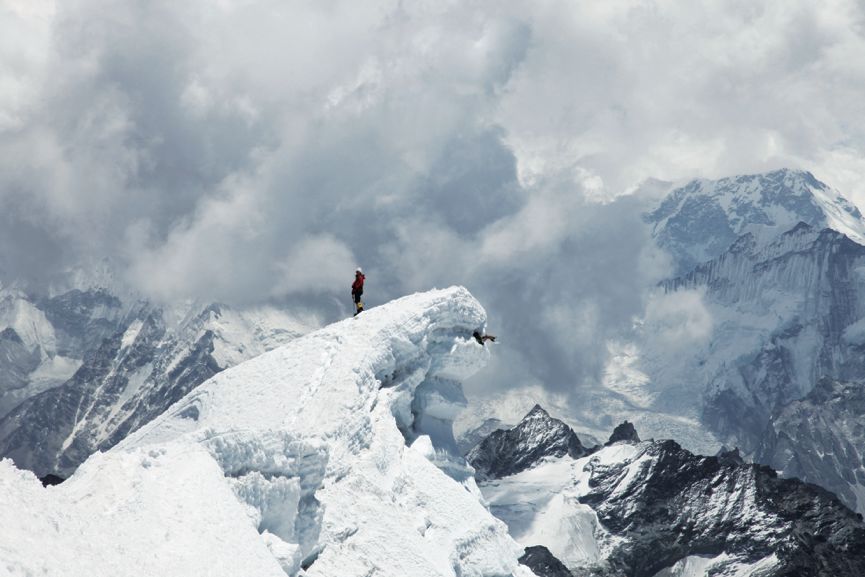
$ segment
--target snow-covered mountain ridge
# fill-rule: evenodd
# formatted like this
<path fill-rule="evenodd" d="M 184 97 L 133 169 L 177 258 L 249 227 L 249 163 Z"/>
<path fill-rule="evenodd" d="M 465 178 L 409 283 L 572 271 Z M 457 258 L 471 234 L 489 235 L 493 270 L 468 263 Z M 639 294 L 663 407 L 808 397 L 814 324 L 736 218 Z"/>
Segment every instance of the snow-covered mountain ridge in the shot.
<path fill-rule="evenodd" d="M 52 473 L 66 477 L 91 453 L 111 447 L 142 424 L 159 415 L 175 401 L 217 372 L 289 341 L 311 330 L 312 324 L 273 307 L 234 309 L 225 305 L 185 303 L 170 307 L 128 297 L 123 300 L 101 288 L 74 288 L 46 297 L 35 297 L 17 289 L 0 289 L 0 456 L 12 457 L 19 466 L 33 470 L 40 476 Z M 73 279 L 76 285 L 87 286 L 88 277 Z"/>
<path fill-rule="evenodd" d="M 507 522 L 513 536 L 524 546 L 542 545 L 578 575 L 657 577 L 692 575 L 768 576 L 783 575 L 854 577 L 865 572 L 865 527 L 860 516 L 846 508 L 829 492 L 793 479 L 781 479 L 768 467 L 744 464 L 734 456 L 704 457 L 692 455 L 673 441 L 615 441 L 576 459 L 568 455 L 542 455 L 527 467 L 523 457 L 532 451 L 528 448 L 514 452 L 519 458 L 498 464 L 498 469 L 509 473 L 479 483 L 492 511 Z M 636 438 L 630 428 L 620 436 Z M 509 451 L 500 451 L 503 459 L 508 459 Z"/>
<path fill-rule="evenodd" d="M 809 172 L 784 169 L 768 173 L 737 176 L 715 180 L 696 180 L 671 192 L 660 205 L 645 217 L 653 227 L 653 235 L 660 246 L 672 253 L 678 274 L 687 273 L 695 266 L 720 255 L 742 235 L 750 233 L 759 244 L 773 240 L 776 236 L 802 222 L 817 228 L 831 228 L 861 244 L 865 244 L 865 222 L 859 210 L 840 193 L 819 181 Z"/>
<path fill-rule="evenodd" d="M 235 574 L 331 576 L 390 575 L 396 577 L 533 575 L 517 561 L 523 550 L 512 541 L 504 524 L 494 518 L 482 504 L 470 470 L 457 451 L 450 424 L 465 401 L 459 381 L 484 366 L 490 352 L 471 337 L 486 321 L 485 311 L 464 288 L 453 288 L 406 297 L 313 333 L 216 375 L 114 448 L 89 458 L 67 482 L 42 489 L 33 475 L 15 470 L 7 460 L 0 466 L 1 504 L 10 514 L 0 542 L 0 556 L 14 574 L 45 571 L 50 575 L 142 575 Z M 165 492 L 164 504 L 156 497 Z"/>

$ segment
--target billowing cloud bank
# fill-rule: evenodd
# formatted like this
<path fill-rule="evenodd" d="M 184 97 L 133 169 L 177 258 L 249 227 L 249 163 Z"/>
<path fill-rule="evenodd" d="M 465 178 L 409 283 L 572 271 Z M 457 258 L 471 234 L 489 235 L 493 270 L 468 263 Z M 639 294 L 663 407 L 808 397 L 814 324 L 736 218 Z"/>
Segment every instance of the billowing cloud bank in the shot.
<path fill-rule="evenodd" d="M 474 2 L 286 2 L 271 0 L 72 2 L 6 0 L 0 12 L 0 278 L 45 281 L 65 266 L 109 256 L 133 286 L 158 299 L 197 297 L 234 302 L 284 300 L 321 308 L 333 317 L 346 313 L 351 270 L 357 262 L 369 271 L 369 304 L 433 285 L 466 284 L 486 303 L 506 345 L 488 379 L 542 380 L 562 388 L 597 377 L 607 337 L 626 327 L 643 306 L 644 290 L 666 272 L 664 260 L 650 251 L 639 218 L 647 193 L 622 197 L 650 177 L 672 180 L 801 165 L 858 199 L 865 196 L 859 177 L 864 171 L 865 8 L 853 0 L 817 4 L 805 1 L 739 2 Z"/>

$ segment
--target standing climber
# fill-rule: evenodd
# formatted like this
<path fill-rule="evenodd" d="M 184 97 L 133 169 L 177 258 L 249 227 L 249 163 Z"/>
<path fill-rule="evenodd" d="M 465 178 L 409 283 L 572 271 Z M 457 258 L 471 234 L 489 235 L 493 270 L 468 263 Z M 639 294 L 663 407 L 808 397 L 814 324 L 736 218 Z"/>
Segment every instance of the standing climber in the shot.
<path fill-rule="evenodd" d="M 361 268 L 359 266 L 355 272 L 355 279 L 352 285 L 352 295 L 356 308 L 355 316 L 364 310 L 364 306 L 361 297 L 363 293 L 363 289 L 365 277 Z"/>

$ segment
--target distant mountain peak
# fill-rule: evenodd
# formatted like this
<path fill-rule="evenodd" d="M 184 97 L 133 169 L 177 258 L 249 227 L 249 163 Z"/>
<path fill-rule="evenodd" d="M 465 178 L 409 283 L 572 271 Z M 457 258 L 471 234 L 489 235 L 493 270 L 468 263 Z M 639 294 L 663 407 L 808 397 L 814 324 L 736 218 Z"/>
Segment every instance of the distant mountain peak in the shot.
<path fill-rule="evenodd" d="M 640 439 L 633 424 L 626 420 L 615 428 L 606 445 L 610 445 L 618 442 L 639 443 Z"/>
<path fill-rule="evenodd" d="M 467 454 L 466 459 L 475 469 L 477 478 L 498 478 L 514 474 L 532 467 L 545 458 L 554 458 L 566 455 L 576 458 L 583 456 L 588 452 L 583 446 L 575 432 L 563 422 L 550 416 L 540 405 L 536 404 L 520 423 L 510 430 L 498 430 L 493 432 Z"/>
<path fill-rule="evenodd" d="M 524 418 L 526 419 L 533 418 L 550 418 L 549 413 L 539 404 L 535 404 L 533 408 L 530 411 Z"/>
<path fill-rule="evenodd" d="M 766 244 L 783 232 L 798 229 L 799 223 L 818 229 L 831 228 L 861 244 L 865 244 L 865 220 L 859 209 L 835 190 L 815 178 L 809 171 L 782 169 L 766 173 L 736 176 L 714 180 L 698 179 L 670 192 L 655 210 L 646 215 L 646 221 L 653 226 L 653 235 L 659 244 L 675 258 L 676 274 L 684 274 L 697 265 L 720 255 L 745 234 L 754 235 L 750 241 L 758 245 Z"/>

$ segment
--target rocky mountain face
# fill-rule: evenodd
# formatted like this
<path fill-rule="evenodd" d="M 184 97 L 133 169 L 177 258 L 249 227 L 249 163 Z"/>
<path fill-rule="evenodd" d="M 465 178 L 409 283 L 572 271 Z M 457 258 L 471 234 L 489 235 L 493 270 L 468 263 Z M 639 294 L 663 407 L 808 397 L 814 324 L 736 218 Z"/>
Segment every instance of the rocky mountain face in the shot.
<path fill-rule="evenodd" d="M 116 297 L 103 290 L 93 289 L 84 290 L 73 289 L 54 296 L 33 297 L 16 288 L 0 288 L 0 391 L 0 417 L 31 396 L 61 384 L 70 378 L 80 366 L 86 354 L 97 349 L 105 338 L 109 337 L 122 327 L 129 312 Z"/>
<path fill-rule="evenodd" d="M 775 437 L 774 420 L 793 411 L 821 379 L 859 381 L 865 376 L 865 287 L 861 273 L 865 268 L 865 248 L 832 229 L 819 230 L 802 223 L 761 247 L 749 232 L 719 257 L 697 267 L 690 273 L 663 285 L 669 294 L 698 290 L 717 325 L 708 343 L 682 358 L 680 378 L 702 383 L 702 422 L 725 443 L 739 446 L 746 454 L 783 471 L 788 476 L 802 471 L 787 466 L 794 446 L 831 456 L 841 446 L 846 454 L 865 454 L 862 436 L 850 429 L 830 428 L 815 432 L 835 420 L 817 421 L 795 431 L 788 429 L 786 434 L 810 436 L 800 444 L 781 441 L 785 448 L 780 451 L 769 448 Z M 855 472 L 857 460 L 822 458 L 809 469 L 808 480 L 834 490 L 853 508 L 865 509 Z M 836 410 L 825 395 L 815 395 L 808 402 L 811 406 L 826 405 L 818 411 L 829 412 Z M 862 409 L 851 404 L 849 411 Z M 837 480 L 847 479 L 846 487 Z"/>
<path fill-rule="evenodd" d="M 778 560 L 768 575 L 860 575 L 865 569 L 865 528 L 860 517 L 845 507 L 829 492 L 793 479 L 779 479 L 774 471 L 764 466 L 723 464 L 719 458 L 694 456 L 672 440 L 641 445 L 631 458 L 616 463 L 589 462 L 589 490 L 579 501 L 595 510 L 601 524 L 614 535 L 623 537 L 629 543 L 617 547 L 608 558 L 612 573 L 650 576 L 688 556 L 705 555 L 734 557 L 741 564 L 755 564 L 774 556 Z"/>
<path fill-rule="evenodd" d="M 794 477 L 823 486 L 835 493 L 848 505 L 861 504 L 865 501 L 865 403 L 865 381 L 847 382 L 825 378 L 820 380 L 815 388 L 803 398 L 792 402 L 777 411 L 769 423 L 755 454 L 755 461 L 774 464 L 785 476 Z"/>
<path fill-rule="evenodd" d="M 646 218 L 659 245 L 671 253 L 678 275 L 660 284 L 659 312 L 648 311 L 645 324 L 638 327 L 634 345 L 624 351 L 622 366 L 610 372 L 605 387 L 614 393 L 611 415 L 617 420 L 629 418 L 652 436 L 677 438 L 687 448 L 712 454 L 722 445 L 741 448 L 743 458 L 767 464 L 787 476 L 797 476 L 836 492 L 849 507 L 865 513 L 865 486 L 857 475 L 865 448 L 855 424 L 865 413 L 854 401 L 844 406 L 832 399 L 852 397 L 865 376 L 865 221 L 859 211 L 839 194 L 806 172 L 783 170 L 765 174 L 696 181 L 674 191 Z M 816 386 L 824 379 L 838 387 L 832 394 Z M 674 336 L 687 318 L 686 338 Z"/>
<path fill-rule="evenodd" d="M 610 445 L 615 443 L 624 441 L 629 442 L 640 442 L 639 436 L 633 424 L 627 421 L 617 425 L 606 444 Z"/>
<path fill-rule="evenodd" d="M 502 446 L 495 469 L 506 473 L 490 476 L 479 485 L 493 512 L 507 523 L 514 537 L 524 546 L 544 545 L 553 557 L 564 562 L 575 575 L 632 576 L 640 577 L 713 574 L 736 575 L 859 576 L 865 573 L 865 523 L 827 490 L 792 479 L 782 479 L 770 468 L 721 457 L 696 456 L 673 441 L 643 442 L 624 440 L 609 443 L 579 458 L 539 456 L 534 462 L 524 458 L 527 447 L 509 452 Z"/>
<path fill-rule="evenodd" d="M 519 560 L 521 564 L 530 568 L 537 577 L 572 577 L 572 574 L 563 563 L 559 560 L 544 546 L 531 546 L 525 548 L 525 553 Z"/>
<path fill-rule="evenodd" d="M 190 305 L 172 310 L 143 301 L 124 302 L 103 289 L 74 289 L 49 298 L 34 298 L 20 291 L 6 291 L 0 298 L 0 407 L 0 456 L 12 458 L 19 467 L 31 469 L 39 476 L 54 474 L 66 477 L 93 452 L 110 448 L 207 379 L 226 368 L 295 338 L 309 329 L 304 324 L 273 308 L 238 311 L 219 305 Z"/>
<path fill-rule="evenodd" d="M 475 469 L 476 479 L 495 478 L 514 474 L 530 467 L 541 458 L 568 455 L 574 458 L 579 458 L 588 452 L 572 429 L 561 421 L 553 418 L 537 404 L 517 426 L 510 430 L 495 430 L 467 454 L 466 459 Z"/>

